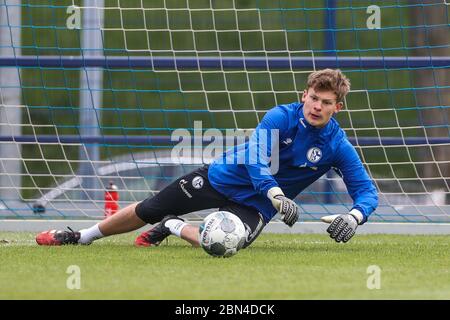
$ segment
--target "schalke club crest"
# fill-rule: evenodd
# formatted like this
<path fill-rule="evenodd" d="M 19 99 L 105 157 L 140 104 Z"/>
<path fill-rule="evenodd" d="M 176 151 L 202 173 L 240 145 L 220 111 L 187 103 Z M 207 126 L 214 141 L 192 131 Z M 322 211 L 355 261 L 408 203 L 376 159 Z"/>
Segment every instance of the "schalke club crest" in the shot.
<path fill-rule="evenodd" d="M 307 158 L 310 162 L 315 163 L 317 163 L 322 157 L 322 152 L 319 148 L 315 147 L 311 147 L 307 152 Z"/>

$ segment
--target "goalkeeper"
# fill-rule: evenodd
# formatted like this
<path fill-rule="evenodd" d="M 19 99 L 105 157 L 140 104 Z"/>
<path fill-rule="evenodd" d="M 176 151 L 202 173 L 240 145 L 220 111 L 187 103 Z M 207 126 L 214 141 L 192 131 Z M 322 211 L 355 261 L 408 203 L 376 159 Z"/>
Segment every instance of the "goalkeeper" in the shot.
<path fill-rule="evenodd" d="M 259 235 L 265 225 L 278 213 L 285 224 L 291 227 L 298 221 L 299 208 L 293 200 L 297 195 L 332 168 L 343 178 L 354 207 L 346 214 L 336 215 L 329 219 L 330 224 L 327 231 L 336 242 L 346 242 L 351 239 L 359 225 L 365 223 L 378 204 L 377 192 L 356 151 L 333 116 L 343 108 L 344 97 L 350 91 L 350 82 L 340 70 L 327 69 L 310 73 L 300 102 L 277 106 L 267 112 L 247 143 L 232 148 L 210 164 L 179 178 L 154 196 L 128 206 L 94 226 L 78 231 L 46 231 L 37 235 L 36 240 L 39 245 L 89 244 L 96 239 L 139 229 L 148 223 L 156 225 L 150 230 L 139 235 L 134 244 L 141 246 L 159 245 L 165 238 L 172 234 L 182 238 L 194 245 L 199 245 L 198 227 L 186 223 L 178 216 L 205 209 L 216 208 L 234 213 L 242 220 L 247 230 L 246 248 Z"/>

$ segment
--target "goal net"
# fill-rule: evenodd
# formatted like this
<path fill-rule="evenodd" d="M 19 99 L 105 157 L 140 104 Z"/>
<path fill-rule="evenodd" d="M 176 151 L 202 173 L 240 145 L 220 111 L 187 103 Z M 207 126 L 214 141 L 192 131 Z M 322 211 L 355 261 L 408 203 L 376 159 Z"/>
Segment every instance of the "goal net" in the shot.
<path fill-rule="evenodd" d="M 248 135 L 269 109 L 277 105 L 298 101 L 310 71 L 326 68 L 341 68 L 351 81 L 352 89 L 346 98 L 345 107 L 336 117 L 355 147 L 379 190 L 380 204 L 370 221 L 403 222 L 450 222 L 450 79 L 449 75 L 450 57 L 449 5 L 442 1 L 384 1 L 375 6 L 369 1 L 221 1 L 145 0 L 37 1 L 1 0 L 0 8 L 0 218 L 101 218 L 104 214 L 104 194 L 111 180 L 118 188 L 120 208 L 155 194 L 174 179 L 211 160 L 215 154 L 210 152 L 211 133 L 225 137 L 227 132 L 239 136 Z M 296 198 L 303 211 L 301 221 L 316 220 L 324 214 L 345 213 L 353 206 L 340 177 L 329 172 Z M 195 144 L 190 153 L 174 156 L 173 150 L 182 136 L 188 136 Z"/>

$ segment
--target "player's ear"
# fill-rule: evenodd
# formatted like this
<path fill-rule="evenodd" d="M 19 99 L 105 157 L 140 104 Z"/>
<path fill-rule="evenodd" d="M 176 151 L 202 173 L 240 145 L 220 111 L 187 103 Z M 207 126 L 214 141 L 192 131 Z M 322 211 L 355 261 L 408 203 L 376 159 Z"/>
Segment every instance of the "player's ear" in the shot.
<path fill-rule="evenodd" d="M 336 114 L 342 110 L 344 106 L 343 102 L 339 102 L 336 104 L 336 108 L 334 112 Z"/>
<path fill-rule="evenodd" d="M 305 89 L 303 92 L 301 99 L 302 100 L 300 101 L 304 103 L 306 99 L 308 91 L 308 89 Z"/>

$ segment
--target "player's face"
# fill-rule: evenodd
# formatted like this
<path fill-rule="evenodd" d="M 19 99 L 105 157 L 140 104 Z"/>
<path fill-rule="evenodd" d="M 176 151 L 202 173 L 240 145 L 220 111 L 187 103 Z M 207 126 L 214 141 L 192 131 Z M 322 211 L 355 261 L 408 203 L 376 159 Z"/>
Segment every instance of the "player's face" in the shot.
<path fill-rule="evenodd" d="M 305 118 L 309 124 L 315 127 L 320 128 L 324 127 L 330 120 L 333 114 L 337 113 L 341 110 L 343 106 L 343 102 L 337 102 L 337 98 L 335 93 L 331 91 L 316 91 L 312 88 L 308 88 L 310 89 L 304 91 L 303 95 L 301 100 L 304 104 L 303 110 Z"/>

